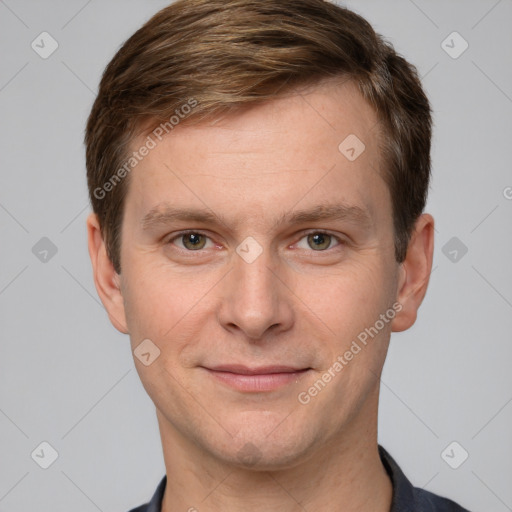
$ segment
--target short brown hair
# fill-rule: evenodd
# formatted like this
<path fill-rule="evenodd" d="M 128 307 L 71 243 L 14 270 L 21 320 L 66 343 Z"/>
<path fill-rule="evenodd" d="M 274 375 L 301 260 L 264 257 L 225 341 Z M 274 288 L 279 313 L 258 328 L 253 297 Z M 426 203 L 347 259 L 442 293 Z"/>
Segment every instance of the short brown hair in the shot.
<path fill-rule="evenodd" d="M 85 139 L 88 186 L 93 210 L 97 214 L 109 256 L 117 272 L 121 272 L 120 237 L 124 200 L 129 182 L 126 163 L 134 136 L 148 133 L 160 124 L 172 130 L 169 120 L 183 109 L 188 115 L 179 116 L 182 124 L 231 113 L 251 104 L 267 101 L 300 85 L 314 84 L 330 78 L 345 77 L 356 82 L 362 95 L 375 109 L 383 134 L 382 153 L 384 178 L 391 193 L 395 239 L 395 255 L 398 263 L 404 260 L 414 224 L 425 207 L 430 177 L 431 109 L 415 68 L 394 50 L 392 46 L 376 33 L 365 19 L 346 8 L 321 0 L 178 0 L 156 14 L 124 43 L 104 71 L 97 96 L 87 123 Z M 185 110 L 186 103 L 195 107 Z"/>

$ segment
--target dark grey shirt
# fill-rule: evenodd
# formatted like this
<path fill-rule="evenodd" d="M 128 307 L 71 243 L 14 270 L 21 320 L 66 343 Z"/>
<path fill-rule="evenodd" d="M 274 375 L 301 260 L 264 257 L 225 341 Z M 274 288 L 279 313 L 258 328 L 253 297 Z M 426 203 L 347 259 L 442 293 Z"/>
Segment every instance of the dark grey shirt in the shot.
<path fill-rule="evenodd" d="M 393 494 L 391 508 L 390 512 L 470 512 L 451 500 L 444 498 L 422 489 L 413 487 L 398 465 L 385 449 L 379 445 L 379 453 L 383 464 L 391 479 L 393 488 Z M 157 488 L 150 502 L 131 510 L 130 512 L 161 512 L 161 506 L 166 483 L 166 476 L 164 476 Z"/>

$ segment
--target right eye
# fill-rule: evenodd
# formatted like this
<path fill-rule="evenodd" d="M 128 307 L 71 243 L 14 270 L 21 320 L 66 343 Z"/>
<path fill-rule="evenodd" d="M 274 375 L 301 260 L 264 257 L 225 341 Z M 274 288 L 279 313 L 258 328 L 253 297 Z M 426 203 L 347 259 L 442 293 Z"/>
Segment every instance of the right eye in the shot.
<path fill-rule="evenodd" d="M 168 241 L 169 244 L 173 244 L 183 250 L 188 251 L 198 251 L 204 249 L 209 239 L 205 234 L 198 232 L 194 231 L 180 232 Z M 178 241 L 181 243 L 176 243 Z"/>

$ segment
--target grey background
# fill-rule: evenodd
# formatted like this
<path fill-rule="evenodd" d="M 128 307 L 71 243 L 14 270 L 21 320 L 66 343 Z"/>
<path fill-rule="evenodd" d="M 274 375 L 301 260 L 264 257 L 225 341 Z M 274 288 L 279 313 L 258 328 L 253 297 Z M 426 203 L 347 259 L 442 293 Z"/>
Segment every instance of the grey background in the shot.
<path fill-rule="evenodd" d="M 0 254 L 0 511 L 23 512 L 30 510 L 61 512 L 124 511 L 148 500 L 165 471 L 153 405 L 139 382 L 127 339 L 111 326 L 94 288 L 86 245 L 85 220 L 89 210 L 82 139 L 85 121 L 102 71 L 122 42 L 167 1 L 119 0 L 0 0 L 0 145 L 0 224 L 2 247 Z M 512 343 L 512 227 L 512 88 L 512 0 L 458 1 L 397 0 L 385 2 L 365 0 L 346 3 L 364 16 L 408 58 L 417 65 L 434 108 L 433 181 L 427 210 L 437 219 L 434 273 L 416 324 L 406 333 L 394 334 L 382 381 L 379 438 L 415 485 L 449 496 L 474 511 L 503 512 L 512 510 Z M 51 34 L 60 46 L 49 58 L 43 60 L 30 46 L 43 30 Z M 30 455 L 45 440 L 58 452 L 58 459 L 47 469 L 40 468 Z M 470 454 L 458 469 L 450 468 L 440 454 L 454 440 Z M 456 30 L 470 45 L 456 60 L 447 54 L 440 43 Z M 41 237 L 49 238 L 58 251 L 41 262 Z M 460 39 L 448 44 L 460 49 Z M 458 447 L 451 459 L 461 456 Z"/>

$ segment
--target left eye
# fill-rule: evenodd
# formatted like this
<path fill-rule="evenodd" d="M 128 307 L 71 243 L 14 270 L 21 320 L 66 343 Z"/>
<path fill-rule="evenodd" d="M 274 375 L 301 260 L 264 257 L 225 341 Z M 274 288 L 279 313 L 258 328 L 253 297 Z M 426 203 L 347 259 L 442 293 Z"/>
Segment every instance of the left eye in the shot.
<path fill-rule="evenodd" d="M 334 241 L 334 246 L 340 244 L 336 237 L 327 233 L 321 232 L 314 232 L 305 236 L 301 240 L 306 240 L 308 247 L 301 246 L 299 241 L 298 247 L 305 249 L 312 249 L 315 251 L 324 251 L 327 249 L 332 248 Z"/>

